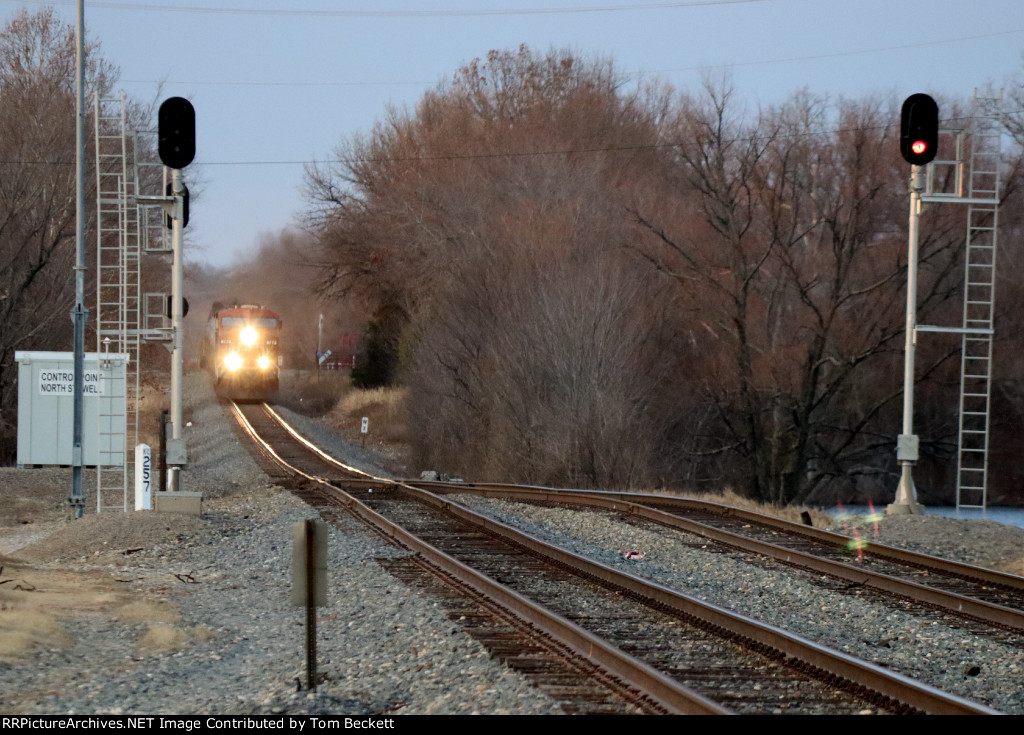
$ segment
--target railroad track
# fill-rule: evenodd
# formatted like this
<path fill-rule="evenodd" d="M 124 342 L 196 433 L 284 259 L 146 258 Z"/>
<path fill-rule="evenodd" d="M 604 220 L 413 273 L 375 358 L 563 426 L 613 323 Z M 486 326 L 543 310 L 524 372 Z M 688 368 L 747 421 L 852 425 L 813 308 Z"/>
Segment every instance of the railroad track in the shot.
<path fill-rule="evenodd" d="M 540 634 L 533 637 L 499 634 L 492 652 L 507 662 L 523 661 L 522 670 L 577 711 L 628 711 L 724 713 L 994 713 L 990 709 L 725 610 L 551 546 L 422 489 L 366 476 L 328 457 L 296 434 L 266 406 L 235 406 L 236 415 L 261 448 L 267 468 L 315 506 L 323 506 L 325 515 L 346 510 L 369 522 L 378 532 L 416 553 L 393 573 L 418 585 L 443 585 L 451 591 L 464 584 L 482 612 L 473 619 L 488 623 L 496 608 L 511 614 L 499 627 Z M 563 663 L 556 665 L 553 658 L 532 658 L 546 645 L 548 653 L 561 652 Z"/>
<path fill-rule="evenodd" d="M 699 500 L 632 493 L 563 491 L 555 489 L 497 484 L 461 483 L 433 483 L 412 481 L 414 485 L 444 494 L 465 492 L 542 504 L 586 506 L 620 514 L 630 522 L 675 528 L 750 554 L 758 554 L 845 582 L 850 589 L 871 590 L 894 601 L 896 607 L 914 606 L 938 611 L 974 633 L 1018 647 L 1024 647 L 1024 578 L 1017 576 L 902 549 L 855 540 L 842 535 L 753 512 Z"/>

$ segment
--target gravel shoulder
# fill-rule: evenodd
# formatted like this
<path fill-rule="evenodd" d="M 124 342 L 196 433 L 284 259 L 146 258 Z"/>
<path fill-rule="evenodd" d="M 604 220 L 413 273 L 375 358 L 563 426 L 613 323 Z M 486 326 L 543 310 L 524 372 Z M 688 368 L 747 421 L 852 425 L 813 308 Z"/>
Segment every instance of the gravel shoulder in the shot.
<path fill-rule="evenodd" d="M 315 515 L 314 510 L 270 483 L 243 446 L 201 373 L 186 376 L 189 466 L 183 477 L 184 489 L 204 492 L 204 517 L 137 512 L 96 515 L 88 502 L 83 520 L 66 518 L 70 470 L 0 468 L 0 712 L 7 714 L 121 713 L 130 714 L 369 714 L 559 714 L 559 705 L 490 657 L 480 644 L 463 634 L 432 599 L 391 578 L 375 560 L 401 554 L 353 521 L 330 531 L 331 587 L 328 606 L 319 609 L 319 669 L 325 679 L 314 694 L 296 687 L 304 676 L 304 611 L 289 605 L 290 524 Z M 1021 648 L 1000 644 L 816 587 L 788 570 L 759 568 L 725 554 L 713 569 L 678 538 L 612 522 L 598 513 L 537 508 L 464 496 L 463 502 L 571 548 L 650 576 L 721 605 L 787 627 L 798 624 L 801 634 L 1007 711 L 1024 715 L 1024 655 Z M 879 541 L 1012 571 L 1024 555 L 1024 531 L 989 521 L 901 517 L 881 521 Z M 403 473 L 396 465 L 342 439 L 315 421 L 282 408 L 285 417 L 348 462 L 384 477 Z M 626 562 L 618 552 L 629 547 L 646 551 L 643 563 Z"/>
<path fill-rule="evenodd" d="M 713 554 L 714 563 L 708 563 L 707 540 L 674 529 L 648 528 L 622 522 L 616 517 L 602 511 L 552 508 L 463 494 L 448 496 L 452 500 L 574 552 L 652 580 L 705 601 L 782 628 L 819 643 L 881 665 L 960 696 L 983 703 L 1007 713 L 1024 714 L 1024 635 L 1007 642 L 975 635 L 935 616 L 913 613 L 869 599 L 860 590 L 819 584 L 815 576 L 769 559 L 731 551 Z M 978 545 L 965 551 L 966 540 L 947 533 L 950 518 L 918 517 L 882 520 L 879 531 L 895 519 L 883 537 L 887 542 L 896 539 L 938 555 L 955 556 L 977 563 L 1010 548 L 1005 538 L 1016 539 L 1019 529 L 986 522 L 969 538 Z M 643 551 L 643 560 L 626 560 L 621 551 Z"/>
<path fill-rule="evenodd" d="M 271 485 L 242 446 L 201 374 L 186 379 L 189 467 L 183 478 L 184 489 L 204 492 L 204 517 L 144 512 L 95 515 L 72 521 L 65 516 L 69 470 L 0 470 L 0 567 L 0 655 L 0 712 L 7 714 L 260 714 L 379 714 L 559 713 L 557 704 L 494 660 L 479 643 L 461 633 L 434 602 L 386 574 L 375 559 L 400 554 L 354 522 L 330 531 L 331 581 L 328 606 L 318 609 L 318 670 L 325 679 L 313 694 L 296 687 L 304 678 L 304 609 L 289 605 L 291 525 L 316 513 L 289 493 Z"/>

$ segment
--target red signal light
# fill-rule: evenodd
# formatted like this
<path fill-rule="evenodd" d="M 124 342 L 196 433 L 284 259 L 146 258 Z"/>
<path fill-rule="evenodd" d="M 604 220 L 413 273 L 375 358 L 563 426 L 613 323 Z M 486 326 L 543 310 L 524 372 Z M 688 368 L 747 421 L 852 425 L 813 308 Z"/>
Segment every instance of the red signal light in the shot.
<path fill-rule="evenodd" d="M 938 124 L 939 118 L 937 102 L 927 94 L 913 94 L 905 100 L 901 109 L 900 134 L 900 152 L 905 161 L 913 165 L 924 166 L 933 160 L 938 150 Z"/>

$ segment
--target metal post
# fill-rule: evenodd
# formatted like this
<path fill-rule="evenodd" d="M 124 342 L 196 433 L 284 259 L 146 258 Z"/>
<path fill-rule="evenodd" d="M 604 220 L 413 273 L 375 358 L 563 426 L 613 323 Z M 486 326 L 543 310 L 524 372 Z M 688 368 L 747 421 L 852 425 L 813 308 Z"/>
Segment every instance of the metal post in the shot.
<path fill-rule="evenodd" d="M 316 574 L 315 531 L 315 524 L 313 520 L 305 520 L 305 537 L 306 551 L 305 555 L 306 569 L 306 654 L 307 688 L 315 691 L 317 682 L 316 651 L 317 636 L 316 631 L 316 596 L 315 592 Z"/>
<path fill-rule="evenodd" d="M 162 493 L 166 491 L 166 477 L 167 473 L 166 450 L 167 431 L 169 422 L 168 417 L 168 411 L 162 408 L 160 419 L 159 458 L 158 456 L 159 470 L 159 475 L 158 492 Z"/>
<path fill-rule="evenodd" d="M 909 227 L 907 304 L 906 312 L 905 359 L 903 417 L 902 432 L 897 441 L 897 459 L 901 466 L 901 477 L 896 493 L 895 501 L 887 507 L 886 514 L 923 514 L 923 507 L 917 501 L 916 489 L 912 477 L 912 470 L 919 457 L 919 437 L 913 433 L 913 409 L 914 365 L 916 338 L 916 311 L 918 268 L 919 222 L 921 210 L 921 197 L 924 187 L 925 167 L 913 165 L 911 170 Z"/>
<path fill-rule="evenodd" d="M 322 341 L 323 319 L 323 314 L 320 313 L 318 325 L 318 336 L 316 356 L 317 356 L 317 363 L 316 367 L 317 375 L 317 382 L 319 382 L 321 365 L 322 363 Z"/>
<path fill-rule="evenodd" d="M 182 323 L 183 317 L 182 289 L 183 277 L 182 227 L 184 190 L 179 169 L 172 169 L 172 193 L 174 197 L 172 221 L 172 286 L 171 305 L 172 349 L 171 372 L 171 440 L 168 448 L 173 456 L 169 460 L 169 490 L 173 492 L 182 490 L 180 472 L 183 461 L 184 445 L 182 439 L 183 345 Z"/>
<path fill-rule="evenodd" d="M 69 502 L 73 509 L 75 518 L 81 518 L 84 512 L 85 499 L 82 489 L 83 441 L 83 403 L 85 331 L 88 312 L 84 304 L 85 240 L 85 180 L 84 147 L 85 136 L 84 73 L 84 0 L 78 0 L 76 24 L 76 243 L 76 263 L 75 267 L 76 299 L 71 315 L 73 323 L 74 372 L 73 387 L 72 486 Z"/>

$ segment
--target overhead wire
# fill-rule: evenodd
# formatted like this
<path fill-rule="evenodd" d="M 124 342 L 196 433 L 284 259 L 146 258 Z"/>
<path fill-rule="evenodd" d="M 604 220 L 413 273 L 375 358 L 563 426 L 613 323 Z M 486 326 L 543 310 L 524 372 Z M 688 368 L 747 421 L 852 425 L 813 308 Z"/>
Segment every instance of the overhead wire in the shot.
<path fill-rule="evenodd" d="M 128 2 L 112 2 L 100 0 L 90 0 L 89 8 L 195 14 L 264 16 L 367 18 L 397 18 L 518 16 L 623 12 L 684 9 L 689 8 L 740 5 L 786 1 L 782 0 L 688 0 L 681 2 L 637 3 L 572 7 L 493 8 L 389 10 L 313 9 L 289 8 L 245 8 L 217 6 L 161 5 L 150 3 Z M 22 4 L 27 3 L 42 5 L 71 5 L 77 0 L 15 0 Z"/>
<path fill-rule="evenodd" d="M 671 148 L 684 145 L 679 141 L 584 148 L 574 148 L 457 154 L 459 153 L 413 156 L 334 158 L 329 159 L 230 161 L 196 161 L 204 166 L 317 165 L 353 164 L 364 163 L 390 163 L 535 157 L 566 155 L 610 153 Z M 866 131 L 877 131 L 898 127 L 898 121 L 884 125 L 837 128 L 776 135 L 741 136 L 725 139 L 721 142 L 729 144 L 771 139 L 790 139 L 836 135 Z M 73 165 L 73 161 L 0 161 L 0 165 Z M 943 124 L 963 120 L 970 120 L 970 115 L 943 119 Z M 1024 113 L 1023 108 L 1002 113 L 1008 115 Z"/>
<path fill-rule="evenodd" d="M 388 11 L 382 10 L 322 10 L 211 7 L 172 5 L 166 6 L 147 3 L 90 1 L 90 6 L 112 9 L 251 15 L 309 15 L 379 17 L 457 16 L 520 15 L 671 9 L 769 2 L 778 0 L 692 0 L 688 2 L 623 4 L 569 8 L 550 8 Z M 705 69 L 740 67 L 825 59 L 891 51 L 991 38 L 1024 32 L 1024 28 L 1005 30 L 991 33 L 865 49 L 786 58 L 631 72 L 630 77 Z M 138 80 L 121 80 L 127 84 L 171 84 L 205 86 L 315 87 L 424 85 L 430 82 L 403 81 L 379 82 L 351 81 L 220 81 Z M 564 155 L 675 147 L 680 143 L 660 143 L 587 149 L 569 149 L 477 154 L 452 154 L 437 156 L 366 160 L 457 160 L 482 158 Z M 310 160 L 224 161 L 203 162 L 210 166 L 273 165 L 294 165 L 356 163 L 361 159 L 328 159 L 323 161 Z M 0 161 L 1 165 L 71 165 L 61 161 Z M 45 5 L 71 4 L 77 0 L 19 0 Z M 799 135 L 829 135 L 847 131 L 841 130 L 823 130 Z"/>
<path fill-rule="evenodd" d="M 634 71 L 625 74 L 630 77 L 640 78 L 647 75 L 715 69 L 744 67 L 818 60 L 903 50 L 968 41 L 981 40 L 1015 34 L 1024 34 L 1024 27 L 982 34 L 896 45 L 793 57 L 698 65 L 683 67 Z M 380 86 L 420 86 L 434 83 L 423 81 L 272 81 L 238 80 L 151 80 L 126 79 L 121 82 L 129 84 L 169 84 L 199 86 L 309 87 Z"/>

